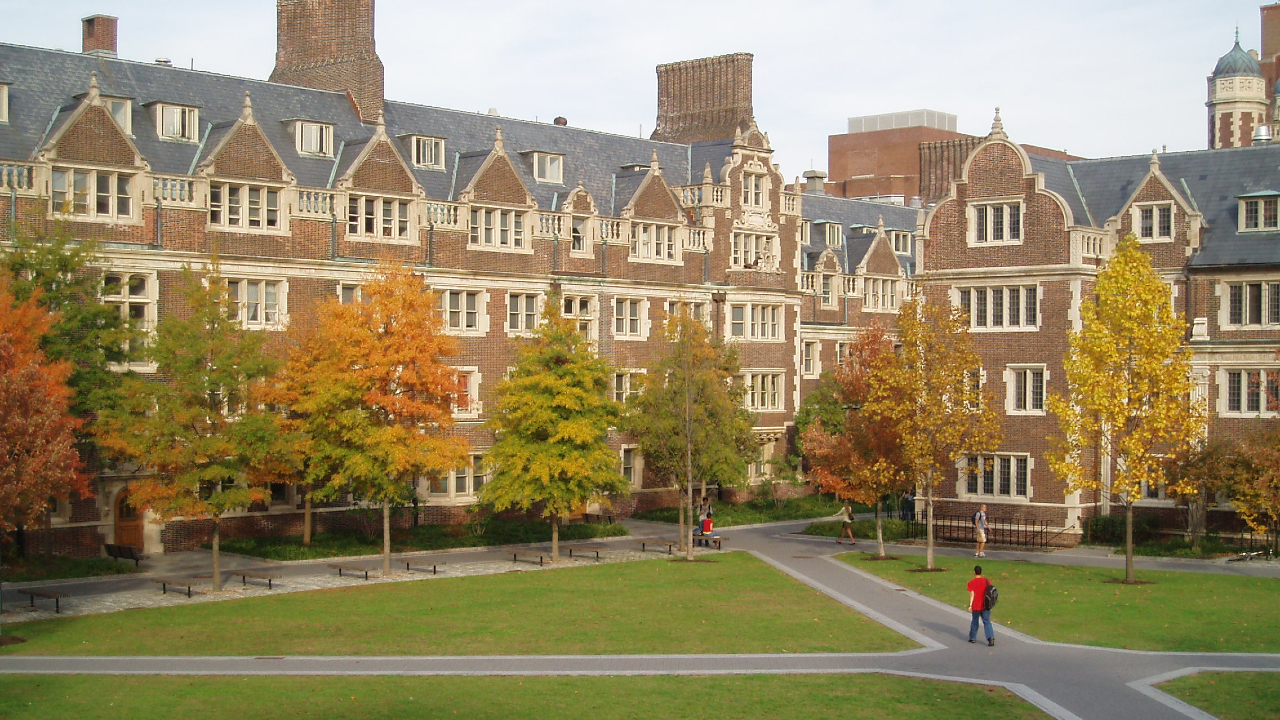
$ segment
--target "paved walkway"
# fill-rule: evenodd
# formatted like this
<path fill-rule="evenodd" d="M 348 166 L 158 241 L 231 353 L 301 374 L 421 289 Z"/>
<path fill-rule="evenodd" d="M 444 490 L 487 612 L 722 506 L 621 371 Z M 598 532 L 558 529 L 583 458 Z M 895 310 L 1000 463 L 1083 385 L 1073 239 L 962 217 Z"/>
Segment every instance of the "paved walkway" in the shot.
<path fill-rule="evenodd" d="M 663 675 L 849 673 L 877 672 L 1006 687 L 1054 717 L 1066 720 L 1081 718 L 1207 718 L 1212 717 L 1155 689 L 1154 685 L 1178 676 L 1210 669 L 1280 672 L 1280 654 L 1159 653 L 1100 648 L 1044 642 L 997 625 L 997 646 L 967 644 L 968 613 L 889 583 L 832 558 L 834 553 L 848 549 L 826 539 L 797 537 L 788 533 L 805 523 L 786 523 L 752 528 L 733 528 L 733 549 L 745 549 L 776 568 L 920 643 L 920 648 L 898 653 L 865 654 L 417 657 L 0 657 L 0 673 L 190 674 L 195 675 Z M 1280 577 L 1280 569 L 1269 563 L 1189 563 L 1142 559 L 1141 567 Z M 1114 560 L 1091 550 L 1047 554 L 991 552 L 991 559 L 1021 559 L 1068 564 L 1112 564 Z M 656 533 L 650 524 L 630 523 L 637 534 L 671 534 L 666 526 Z M 963 556 L 970 553 L 961 549 L 939 549 L 940 554 Z M 922 548 L 896 546 L 894 553 L 923 552 Z M 318 569 L 292 571 L 302 576 L 318 574 Z"/>

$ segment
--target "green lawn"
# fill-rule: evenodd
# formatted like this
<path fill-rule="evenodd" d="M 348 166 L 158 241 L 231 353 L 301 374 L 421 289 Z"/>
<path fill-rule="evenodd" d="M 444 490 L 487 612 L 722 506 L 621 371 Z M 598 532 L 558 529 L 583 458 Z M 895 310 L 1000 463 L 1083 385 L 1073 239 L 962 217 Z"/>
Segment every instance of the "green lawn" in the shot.
<path fill-rule="evenodd" d="M 730 553 L 691 563 L 666 559 L 554 570 L 380 584 L 175 607 L 148 609 L 7 625 L 5 631 L 27 638 L 27 643 L 0 648 L 0 652 L 24 654 L 133 655 L 395 655 L 860 652 L 899 651 L 915 644 L 743 553 Z"/>
<path fill-rule="evenodd" d="M 912 526 L 907 523 L 896 518 L 884 517 L 882 521 L 882 527 L 883 537 L 886 542 L 890 542 L 912 537 L 911 530 Z M 840 537 L 843 524 L 839 521 L 822 521 L 810 524 L 802 533 L 808 535 L 835 538 Z M 875 540 L 876 536 L 876 525 L 874 519 L 856 520 L 851 523 L 851 529 L 855 538 Z"/>
<path fill-rule="evenodd" d="M 107 558 L 75 558 L 55 555 L 47 559 L 38 554 L 28 558 L 6 557 L 2 561 L 4 566 L 2 578 L 4 582 L 19 582 L 62 579 L 133 573 L 138 571 L 133 563 Z"/>
<path fill-rule="evenodd" d="M 1280 712 L 1280 672 L 1207 672 L 1177 679 L 1160 685 L 1160 689 L 1194 706 L 1225 720 L 1274 720 Z"/>
<path fill-rule="evenodd" d="M 717 528 L 791 520 L 829 517 L 839 511 L 843 504 L 830 495 L 810 495 L 786 500 L 779 506 L 769 500 L 753 500 L 742 504 L 714 503 L 714 519 Z M 678 507 L 656 509 L 637 513 L 634 517 L 640 520 L 674 523 L 678 523 Z M 854 513 L 868 512 L 870 508 L 860 505 L 853 505 Z"/>
<path fill-rule="evenodd" d="M 1105 581 L 1124 578 L 1121 570 L 982 559 L 983 572 L 999 588 L 1001 598 L 992 619 L 1044 640 L 1103 646 L 1162 651 L 1280 652 L 1280 613 L 1258 611 L 1280 604 L 1280 579 L 1172 572 L 1140 571 L 1137 578 L 1154 584 L 1129 586 Z M 860 552 L 840 556 L 854 566 L 953 605 L 967 608 L 968 596 L 965 585 L 973 576 L 974 559 L 938 557 L 935 564 L 950 571 L 937 573 L 909 572 L 924 565 L 924 557 L 911 556 L 892 561 L 868 562 Z"/>
<path fill-rule="evenodd" d="M 527 543 L 551 542 L 551 524 L 544 522 L 491 519 L 481 534 L 474 534 L 468 525 L 423 525 L 410 529 L 392 531 L 392 552 L 405 552 Z M 371 536 L 354 530 L 315 534 L 311 545 L 303 547 L 301 535 L 223 539 L 220 544 L 221 550 L 263 558 L 284 561 L 378 554 L 382 552 L 381 524 Z M 627 529 L 619 524 L 574 524 L 561 526 L 561 540 L 568 541 L 629 535 Z"/>
<path fill-rule="evenodd" d="M 126 719 L 193 718 L 320 718 L 372 720 L 382 718 L 513 718 L 583 720 L 697 717 L 717 720 L 865 718 L 983 720 L 1046 718 L 1040 711 L 1003 689 L 876 675 L 808 675 L 804 676 L 619 677 L 551 677 L 531 678 L 477 677 L 240 677 L 218 678 L 64 676 L 0 676 L 0 719 L 19 720 L 31 718 Z"/>

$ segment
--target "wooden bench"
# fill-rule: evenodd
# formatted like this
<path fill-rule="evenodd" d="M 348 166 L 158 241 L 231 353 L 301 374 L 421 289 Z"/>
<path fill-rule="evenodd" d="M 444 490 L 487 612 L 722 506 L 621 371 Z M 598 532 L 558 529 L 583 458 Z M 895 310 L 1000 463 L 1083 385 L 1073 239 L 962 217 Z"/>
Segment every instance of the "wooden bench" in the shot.
<path fill-rule="evenodd" d="M 21 594 L 26 595 L 30 598 L 31 607 L 35 608 L 35 598 L 38 597 L 48 599 L 53 599 L 55 602 L 55 612 L 60 614 L 60 599 L 67 596 L 62 593 L 51 590 L 39 588 L 24 588 L 16 591 Z"/>
<path fill-rule="evenodd" d="M 608 546 L 593 544 L 578 544 L 576 545 L 569 545 L 561 546 L 561 550 L 567 550 L 569 558 L 573 558 L 575 551 L 581 554 L 587 554 L 594 553 L 595 559 L 600 561 L 600 553 L 609 549 Z"/>
<path fill-rule="evenodd" d="M 648 539 L 640 542 L 642 552 L 647 552 L 647 545 L 662 546 L 666 546 L 668 554 L 674 554 L 674 548 L 680 544 L 679 541 L 663 539 Z"/>
<path fill-rule="evenodd" d="M 184 578 L 162 577 L 151 578 L 152 582 L 160 583 L 162 586 L 162 594 L 167 594 L 168 585 L 177 588 L 185 588 L 187 598 L 192 597 L 192 587 L 201 583 L 204 578 Z"/>
<path fill-rule="evenodd" d="M 104 544 L 105 551 L 108 557 L 119 560 L 133 560 L 136 568 L 140 566 L 141 553 L 139 548 L 128 545 L 108 544 Z"/>
<path fill-rule="evenodd" d="M 614 513 L 586 513 L 584 517 L 587 523 L 593 523 L 597 524 L 602 523 L 613 524 L 616 520 Z"/>
<path fill-rule="evenodd" d="M 402 558 L 398 560 L 404 562 L 407 571 L 425 571 L 429 567 L 433 575 L 438 574 L 438 566 L 447 565 L 447 562 L 431 560 L 416 561 Z"/>
<path fill-rule="evenodd" d="M 231 574 L 242 578 L 242 585 L 247 585 L 247 579 L 251 578 L 261 580 L 266 580 L 269 589 L 273 589 L 272 583 L 274 579 L 278 579 L 282 578 L 282 574 L 276 572 L 265 570 L 241 570 L 239 571 L 233 571 Z"/>
<path fill-rule="evenodd" d="M 709 547 L 714 546 L 715 550 L 720 550 L 722 541 L 726 539 L 716 533 L 709 535 L 693 535 L 693 541 L 695 546 Z"/>
<path fill-rule="evenodd" d="M 535 563 L 540 566 L 544 565 L 546 555 L 541 553 L 523 552 L 513 552 L 513 563 L 522 561 L 531 563 Z"/>
<path fill-rule="evenodd" d="M 344 571 L 359 574 L 363 574 L 363 579 L 367 581 L 369 576 L 370 568 L 351 564 L 338 563 L 328 564 L 328 567 L 338 570 L 339 576 L 343 577 Z"/>

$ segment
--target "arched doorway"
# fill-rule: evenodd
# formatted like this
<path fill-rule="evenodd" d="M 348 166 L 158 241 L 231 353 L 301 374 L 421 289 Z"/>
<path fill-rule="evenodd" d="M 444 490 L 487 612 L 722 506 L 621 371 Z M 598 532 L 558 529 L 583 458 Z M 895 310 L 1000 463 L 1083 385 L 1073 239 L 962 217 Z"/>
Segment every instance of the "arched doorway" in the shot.
<path fill-rule="evenodd" d="M 133 546 L 141 550 L 143 546 L 143 525 L 140 512 L 132 504 L 129 499 L 129 492 L 123 489 L 117 497 L 115 505 L 115 538 L 116 544 Z"/>

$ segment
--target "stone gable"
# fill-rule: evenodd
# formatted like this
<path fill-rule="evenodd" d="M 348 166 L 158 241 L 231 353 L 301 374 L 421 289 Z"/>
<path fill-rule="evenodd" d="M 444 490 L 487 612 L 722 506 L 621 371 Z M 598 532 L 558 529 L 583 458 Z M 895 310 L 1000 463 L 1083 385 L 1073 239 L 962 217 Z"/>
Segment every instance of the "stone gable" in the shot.
<path fill-rule="evenodd" d="M 378 143 L 365 157 L 351 175 L 351 186 L 356 189 L 405 194 L 411 194 L 414 189 L 414 180 L 388 141 L 383 140 Z"/>
<path fill-rule="evenodd" d="M 220 176 L 249 178 L 270 181 L 281 181 L 285 175 L 285 171 L 271 145 L 257 125 L 242 124 L 217 153 L 213 159 L 211 172 Z"/>
<path fill-rule="evenodd" d="M 103 107 L 91 105 L 62 135 L 57 144 L 58 159 L 75 161 L 98 165 L 135 166 L 136 154 L 128 139 Z"/>
<path fill-rule="evenodd" d="M 682 210 L 675 200 L 664 179 L 659 175 L 651 175 L 634 201 L 634 217 L 667 220 L 682 220 Z"/>
<path fill-rule="evenodd" d="M 489 202 L 518 205 L 528 204 L 528 191 L 519 178 L 509 158 L 504 154 L 495 154 L 491 162 L 474 181 L 473 189 L 475 202 Z"/>

